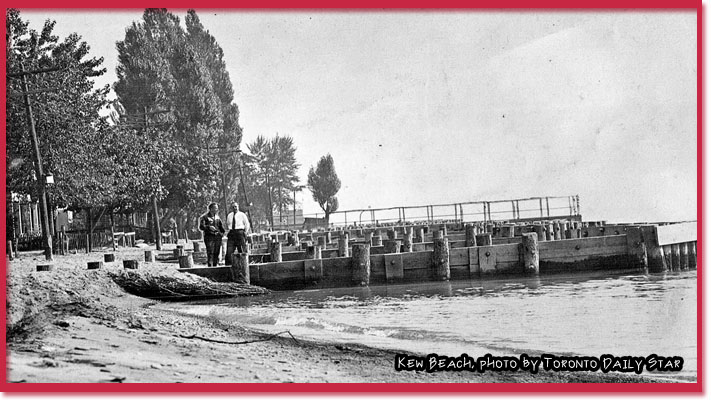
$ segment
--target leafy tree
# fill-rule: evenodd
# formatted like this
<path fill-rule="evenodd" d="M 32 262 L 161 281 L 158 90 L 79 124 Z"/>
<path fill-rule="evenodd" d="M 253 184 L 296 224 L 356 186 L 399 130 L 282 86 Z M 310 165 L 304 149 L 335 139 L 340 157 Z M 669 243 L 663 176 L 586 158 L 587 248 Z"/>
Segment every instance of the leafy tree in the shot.
<path fill-rule="evenodd" d="M 222 193 L 225 210 L 227 210 L 227 204 L 236 198 L 238 185 L 240 179 L 237 164 L 239 160 L 239 149 L 242 137 L 242 129 L 239 124 L 239 110 L 234 101 L 234 90 L 225 64 L 223 51 L 213 36 L 203 27 L 195 10 L 189 10 L 186 17 L 187 39 L 209 74 L 213 92 L 217 96 L 222 115 L 222 125 L 218 133 L 218 141 L 220 145 L 220 169 L 225 186 Z"/>
<path fill-rule="evenodd" d="M 188 212 L 188 221 L 192 220 L 190 213 L 204 212 L 204 206 L 218 195 L 222 173 L 236 160 L 242 133 L 238 122 L 239 112 L 233 101 L 233 91 L 223 58 L 222 50 L 214 38 L 203 27 L 194 11 L 189 11 L 186 20 L 187 31 L 181 27 L 179 18 L 163 9 L 146 9 L 141 22 L 134 22 L 126 31 L 125 39 L 116 45 L 119 52 L 118 80 L 114 86 L 119 101 L 125 112 L 122 118 L 128 123 L 150 125 L 164 134 L 155 141 L 160 140 L 162 154 L 166 160 L 165 168 L 166 172 L 161 181 L 163 206 Z M 236 172 L 230 171 L 229 180 L 235 187 Z"/>
<path fill-rule="evenodd" d="M 88 58 L 89 46 L 76 34 L 71 34 L 62 41 L 52 33 L 55 25 L 53 21 L 46 21 L 41 31 L 30 29 L 29 24 L 21 19 L 19 11 L 10 8 L 7 13 L 8 38 L 13 48 L 8 52 L 7 71 L 11 73 L 52 68 L 64 68 L 58 71 L 27 75 L 28 87 L 30 91 L 46 90 L 30 94 L 31 102 L 44 170 L 54 175 L 56 184 L 48 187 L 49 200 L 51 204 L 78 208 L 99 205 L 110 201 L 115 194 L 113 171 L 114 165 L 109 158 L 104 156 L 108 145 L 102 141 L 108 125 L 101 121 L 98 112 L 107 102 L 108 86 L 94 90 L 91 78 L 102 75 L 105 71 L 101 66 L 102 58 Z M 8 97 L 6 118 L 7 132 L 6 154 L 8 163 L 7 190 L 36 196 L 33 149 L 22 94 L 21 78 L 8 79 Z"/>
<path fill-rule="evenodd" d="M 325 214 L 327 223 L 331 214 L 338 210 L 339 203 L 336 195 L 341 186 L 341 182 L 336 173 L 332 156 L 329 154 L 320 158 L 315 170 L 312 165 L 308 175 L 308 187 L 312 192 L 313 198 L 319 205 Z"/>
<path fill-rule="evenodd" d="M 162 161 L 151 156 L 156 151 L 144 134 L 119 126 L 113 126 L 98 113 L 107 104 L 108 85 L 94 90 L 92 78 L 105 74 L 101 58 L 89 57 L 89 46 L 75 32 L 62 40 L 52 33 L 56 22 L 47 20 L 39 32 L 29 28 L 29 24 L 21 19 L 19 11 L 11 9 L 7 13 L 7 36 L 8 44 L 7 71 L 11 73 L 55 69 L 50 72 L 26 75 L 32 108 L 44 171 L 53 174 L 55 183 L 46 187 L 50 206 L 65 206 L 75 210 L 100 207 L 102 211 L 121 209 L 128 210 L 142 204 L 162 174 Z M 22 92 L 22 79 L 12 78 L 8 80 L 8 98 L 6 115 L 8 176 L 6 190 L 10 193 L 30 194 L 36 198 L 38 194 L 34 169 L 34 152 Z"/>
<path fill-rule="evenodd" d="M 297 163 L 295 154 L 296 150 L 292 138 L 288 136 L 281 136 L 277 135 L 271 142 L 271 147 L 273 155 L 273 184 L 276 201 L 276 209 L 279 211 L 280 219 L 288 206 L 293 205 L 292 193 L 299 182 L 297 172 L 300 165 Z"/>
<path fill-rule="evenodd" d="M 249 192 L 255 207 L 255 215 L 269 221 L 270 226 L 274 227 L 274 212 L 277 211 L 281 215 L 286 207 L 293 204 L 292 192 L 299 181 L 297 173 L 300 166 L 297 162 L 295 154 L 296 149 L 292 138 L 288 136 L 281 136 L 277 134 L 274 138 L 268 139 L 260 135 L 251 143 L 246 146 L 251 153 L 246 157 L 248 170 L 255 178 L 246 181 L 250 186 Z"/>

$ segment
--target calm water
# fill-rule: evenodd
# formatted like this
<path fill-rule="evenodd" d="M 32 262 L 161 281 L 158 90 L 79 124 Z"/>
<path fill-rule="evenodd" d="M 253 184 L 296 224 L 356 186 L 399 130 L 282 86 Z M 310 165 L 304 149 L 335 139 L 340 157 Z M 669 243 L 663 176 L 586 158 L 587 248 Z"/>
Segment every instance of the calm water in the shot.
<path fill-rule="evenodd" d="M 198 315 L 208 315 L 224 321 L 235 321 L 264 332 L 290 331 L 297 337 L 345 343 L 350 342 L 414 353 L 456 356 L 465 353 L 477 357 L 489 352 L 495 355 L 550 354 L 599 356 L 603 354 L 645 356 L 653 354 L 684 357 L 684 370 L 676 375 L 694 377 L 696 373 L 696 298 L 696 270 L 662 275 L 639 275 L 582 274 L 496 280 L 479 280 L 397 285 L 281 292 L 262 297 L 165 305 L 161 307 Z"/>

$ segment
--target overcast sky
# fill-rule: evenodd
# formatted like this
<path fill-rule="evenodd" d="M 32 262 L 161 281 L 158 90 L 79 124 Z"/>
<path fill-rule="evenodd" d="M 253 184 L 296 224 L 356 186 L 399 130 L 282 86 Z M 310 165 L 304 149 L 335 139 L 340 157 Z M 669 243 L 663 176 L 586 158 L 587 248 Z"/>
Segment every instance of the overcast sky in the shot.
<path fill-rule="evenodd" d="M 243 148 L 258 135 L 290 135 L 295 139 L 302 181 L 321 156 L 331 153 L 343 185 L 338 195 L 342 209 L 463 202 L 521 197 L 579 194 L 584 218 L 628 222 L 696 219 L 696 124 L 696 14 L 692 12 L 551 12 L 254 12 L 197 10 L 203 24 L 223 48 L 244 130 Z M 21 12 L 36 30 L 47 17 L 57 21 L 55 32 L 62 37 L 75 30 L 90 44 L 94 56 L 103 56 L 108 72 L 99 83 L 114 83 L 117 58 L 115 43 L 123 39 L 126 26 L 140 18 L 143 10 L 112 12 L 63 12 L 38 10 Z M 303 202 L 306 213 L 320 211 L 307 190 L 296 198 Z M 171 10 L 183 19 L 186 10 Z"/>

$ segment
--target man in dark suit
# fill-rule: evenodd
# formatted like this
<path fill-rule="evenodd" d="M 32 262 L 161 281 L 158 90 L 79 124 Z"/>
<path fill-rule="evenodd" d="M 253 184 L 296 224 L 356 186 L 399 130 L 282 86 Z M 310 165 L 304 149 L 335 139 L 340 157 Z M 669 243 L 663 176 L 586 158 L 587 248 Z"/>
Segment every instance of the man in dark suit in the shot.
<path fill-rule="evenodd" d="M 199 227 L 204 233 L 204 241 L 206 246 L 207 260 L 208 267 L 218 266 L 222 240 L 222 237 L 225 232 L 222 222 L 217 213 L 218 211 L 218 205 L 212 202 L 209 206 L 209 211 L 200 217 L 200 222 Z"/>

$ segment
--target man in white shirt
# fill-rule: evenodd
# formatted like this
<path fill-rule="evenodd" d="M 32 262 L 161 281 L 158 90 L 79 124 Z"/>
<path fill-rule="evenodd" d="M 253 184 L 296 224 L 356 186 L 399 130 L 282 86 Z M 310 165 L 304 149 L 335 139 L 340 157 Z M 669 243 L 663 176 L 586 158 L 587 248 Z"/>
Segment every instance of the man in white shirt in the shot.
<path fill-rule="evenodd" d="M 240 253 L 247 253 L 247 244 L 246 235 L 250 230 L 250 224 L 247 215 L 239 210 L 239 206 L 236 202 L 232 204 L 232 212 L 228 214 L 226 221 L 226 229 L 228 230 L 227 241 L 227 250 L 225 258 L 225 265 L 232 265 L 231 258 L 236 249 Z"/>

